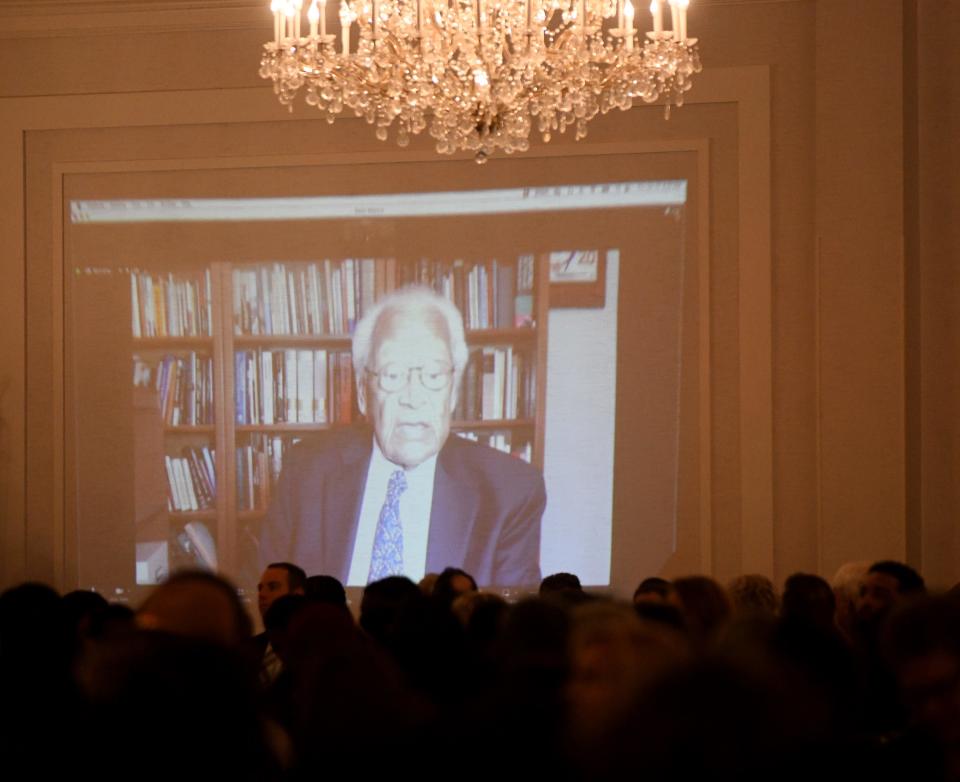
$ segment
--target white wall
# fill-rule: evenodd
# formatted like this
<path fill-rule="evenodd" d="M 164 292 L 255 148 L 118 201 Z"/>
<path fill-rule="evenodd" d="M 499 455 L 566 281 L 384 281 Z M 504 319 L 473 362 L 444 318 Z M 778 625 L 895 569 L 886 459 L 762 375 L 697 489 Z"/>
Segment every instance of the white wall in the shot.
<path fill-rule="evenodd" d="M 608 585 L 610 578 L 610 564 L 616 384 L 617 325 L 619 253 L 614 250 L 607 253 L 605 307 L 601 309 L 551 309 L 549 321 L 544 469 L 548 500 L 542 528 L 541 567 L 544 575 L 562 571 L 576 573 L 585 585 Z"/>

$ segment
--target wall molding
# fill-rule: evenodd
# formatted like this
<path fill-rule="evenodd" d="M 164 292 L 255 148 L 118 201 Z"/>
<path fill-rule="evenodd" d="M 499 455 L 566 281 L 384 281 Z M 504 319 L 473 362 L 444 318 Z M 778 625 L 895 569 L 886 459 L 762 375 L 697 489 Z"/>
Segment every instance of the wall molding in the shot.
<path fill-rule="evenodd" d="M 79 35 L 109 36 L 118 34 L 249 29 L 263 29 L 265 42 L 273 30 L 268 1 L 262 0 L 148 0 L 28 0 L 24 2 L 11 2 L 0 3 L 0 38 L 75 37 Z"/>

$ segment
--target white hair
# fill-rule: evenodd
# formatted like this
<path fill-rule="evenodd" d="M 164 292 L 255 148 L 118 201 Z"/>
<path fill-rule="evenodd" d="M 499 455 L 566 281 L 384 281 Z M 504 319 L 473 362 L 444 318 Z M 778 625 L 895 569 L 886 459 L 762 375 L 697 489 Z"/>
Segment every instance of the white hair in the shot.
<path fill-rule="evenodd" d="M 855 600 L 859 595 L 861 586 L 872 563 L 868 561 L 857 561 L 855 562 L 848 562 L 840 566 L 832 580 L 831 585 L 835 592 L 842 594 L 848 600 Z"/>
<path fill-rule="evenodd" d="M 376 326 L 382 316 L 393 311 L 412 311 L 427 312 L 431 310 L 440 314 L 446 324 L 454 372 L 454 388 L 458 385 L 469 357 L 469 352 L 465 337 L 462 314 L 452 301 L 424 286 L 408 286 L 390 293 L 376 302 L 357 322 L 352 339 L 352 357 L 357 385 L 362 382 L 362 376 L 370 356 L 371 343 Z"/>

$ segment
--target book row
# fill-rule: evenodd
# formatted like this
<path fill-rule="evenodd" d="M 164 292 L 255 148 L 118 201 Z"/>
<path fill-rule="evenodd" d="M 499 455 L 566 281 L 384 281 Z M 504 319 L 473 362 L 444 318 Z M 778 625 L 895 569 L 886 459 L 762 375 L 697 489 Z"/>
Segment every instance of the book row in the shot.
<path fill-rule="evenodd" d="M 212 335 L 212 298 L 210 269 L 191 273 L 151 273 L 143 271 L 131 271 L 131 323 L 133 337 L 199 337 Z"/>
<path fill-rule="evenodd" d="M 320 424 L 349 423 L 357 417 L 354 401 L 354 373 L 350 354 L 342 351 L 302 349 L 265 350 L 252 349 L 235 353 L 236 423 L 246 425 L 269 425 L 285 423 L 309 423 Z M 471 351 L 454 415 L 457 420 L 496 420 L 534 417 L 536 408 L 536 364 L 531 355 L 508 347 L 485 347 Z"/>
<path fill-rule="evenodd" d="M 215 453 L 212 449 L 205 447 L 184 447 L 180 456 L 165 455 L 164 459 L 168 484 L 168 510 L 180 512 L 211 510 L 216 507 L 216 482 Z"/>
<path fill-rule="evenodd" d="M 213 363 L 211 356 L 190 351 L 182 355 L 165 355 L 154 361 L 139 355 L 134 355 L 133 386 L 154 389 L 157 393 L 160 411 L 164 423 L 171 426 L 214 424 Z"/>
<path fill-rule="evenodd" d="M 235 352 L 235 421 L 243 425 L 268 425 L 288 423 L 332 424 L 352 422 L 356 417 L 354 402 L 354 374 L 351 355 L 347 352 L 306 349 L 252 349 Z M 465 369 L 454 417 L 460 421 L 529 418 L 536 414 L 536 363 L 528 352 L 512 347 L 488 347 L 472 350 Z M 163 423 L 172 427 L 214 424 L 213 363 L 210 356 L 190 351 L 182 355 L 167 354 L 154 361 L 134 355 L 133 386 L 155 389 Z"/>
<path fill-rule="evenodd" d="M 353 376 L 352 357 L 348 352 L 304 349 L 267 350 L 255 349 L 235 352 L 235 400 L 236 422 L 240 424 L 311 423 L 348 423 L 353 420 Z"/>
<path fill-rule="evenodd" d="M 534 417 L 536 408 L 536 363 L 529 352 L 516 350 L 512 347 L 485 347 L 472 351 L 465 369 L 455 414 L 456 420 L 496 420 Z"/>
<path fill-rule="evenodd" d="M 466 329 L 514 328 L 532 325 L 533 256 L 525 255 L 514 261 L 487 260 L 482 262 L 425 260 L 401 264 L 394 259 L 349 259 L 294 263 L 275 263 L 233 270 L 233 297 L 234 331 L 238 335 L 349 335 L 360 317 L 383 295 L 399 287 L 416 283 L 431 288 L 454 302 L 463 315 Z"/>

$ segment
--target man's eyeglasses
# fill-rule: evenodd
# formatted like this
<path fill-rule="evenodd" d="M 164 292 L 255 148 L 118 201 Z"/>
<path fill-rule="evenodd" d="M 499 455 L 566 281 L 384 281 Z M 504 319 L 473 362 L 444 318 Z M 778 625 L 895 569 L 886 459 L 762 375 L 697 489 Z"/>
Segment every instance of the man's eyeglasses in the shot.
<path fill-rule="evenodd" d="M 377 378 L 379 389 L 387 393 L 395 393 L 406 387 L 412 380 L 412 374 L 416 372 L 423 387 L 431 391 L 442 391 L 449 385 L 453 372 L 452 367 L 446 363 L 438 362 L 432 362 L 422 366 L 407 367 L 394 363 L 387 364 L 378 372 L 367 369 L 367 373 Z"/>

